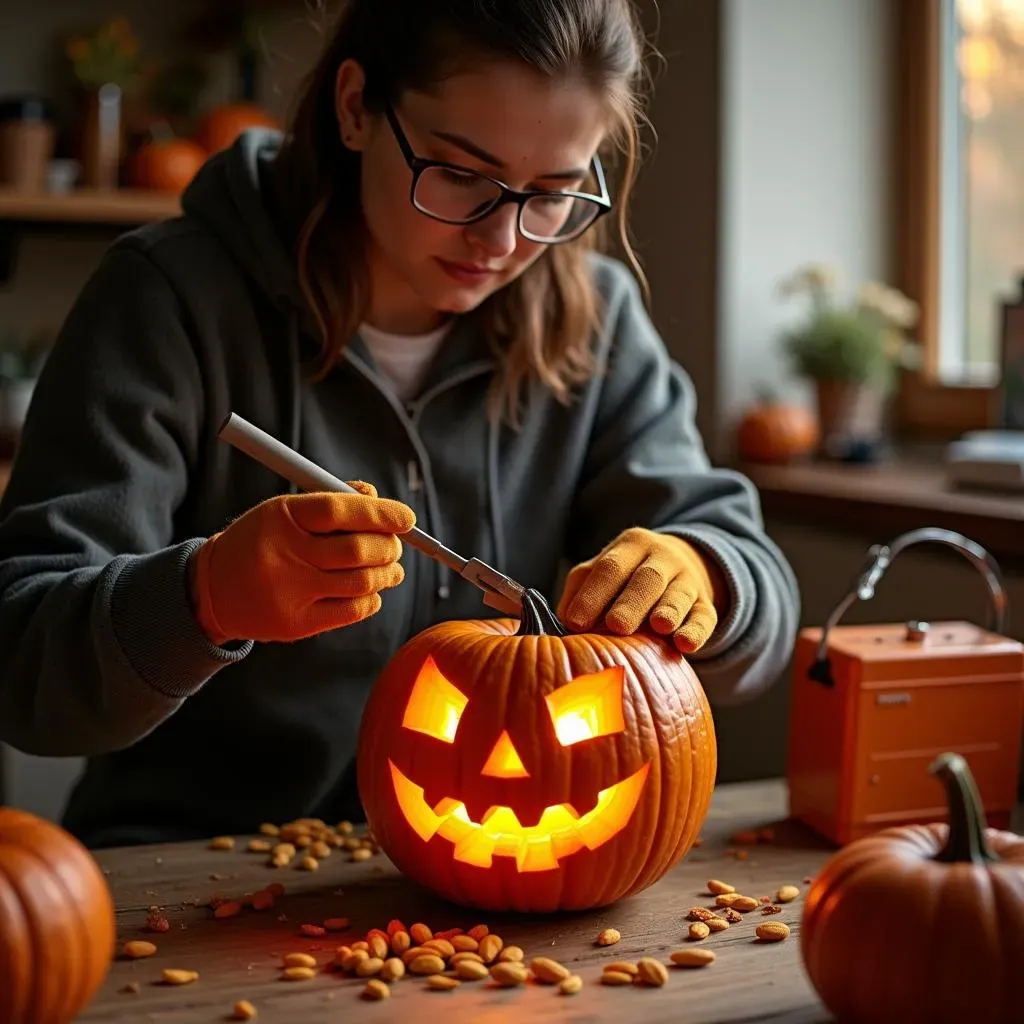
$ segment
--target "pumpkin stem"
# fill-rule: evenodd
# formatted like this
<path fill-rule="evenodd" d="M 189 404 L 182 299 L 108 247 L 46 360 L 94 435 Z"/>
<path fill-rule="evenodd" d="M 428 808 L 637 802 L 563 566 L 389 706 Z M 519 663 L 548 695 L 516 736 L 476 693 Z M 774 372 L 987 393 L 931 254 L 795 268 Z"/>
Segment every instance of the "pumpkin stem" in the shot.
<path fill-rule="evenodd" d="M 929 768 L 930 773 L 937 776 L 945 787 L 949 811 L 949 832 L 945 846 L 934 859 L 941 862 L 968 862 L 980 864 L 999 860 L 991 850 L 985 835 L 986 821 L 981 801 L 972 774 L 966 761 L 960 754 L 945 753 L 936 758 Z"/>
<path fill-rule="evenodd" d="M 523 607 L 518 636 L 539 635 L 566 636 L 568 632 L 552 610 L 542 594 L 535 589 L 527 588 L 523 594 L 522 603 Z"/>

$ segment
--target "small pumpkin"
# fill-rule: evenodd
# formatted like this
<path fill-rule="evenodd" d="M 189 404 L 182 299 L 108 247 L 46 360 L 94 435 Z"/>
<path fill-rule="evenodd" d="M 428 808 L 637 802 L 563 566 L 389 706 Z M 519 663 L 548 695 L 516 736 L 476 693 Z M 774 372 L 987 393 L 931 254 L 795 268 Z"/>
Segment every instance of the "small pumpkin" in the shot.
<path fill-rule="evenodd" d="M 363 806 L 377 842 L 401 871 L 450 901 L 482 909 L 543 912 L 604 906 L 652 885 L 692 847 L 707 812 L 716 774 L 717 748 L 710 708 L 698 678 L 683 657 L 658 635 L 568 634 L 538 591 L 526 590 L 522 618 L 444 622 L 419 633 L 398 650 L 375 683 L 361 722 L 356 773 Z"/>
<path fill-rule="evenodd" d="M 853 842 L 834 854 L 808 891 L 799 935 L 804 967 L 823 1002 L 839 1022 L 882 1024 L 961 1024 L 965 1021 L 1006 1022 L 1021 1020 L 1019 969 L 1024 960 L 1024 838 L 1009 832 L 986 828 L 983 809 L 966 760 L 958 754 L 944 753 L 928 769 L 945 784 L 950 822 L 890 828 Z"/>
<path fill-rule="evenodd" d="M 231 146 L 242 132 L 250 128 L 279 128 L 279 123 L 275 118 L 257 104 L 244 102 L 222 104 L 213 108 L 200 119 L 193 137 L 195 141 L 209 154 L 213 154 Z"/>
<path fill-rule="evenodd" d="M 0 806 L 0 980 L 0 1020 L 7 1024 L 63 1024 L 74 1020 L 91 1001 L 108 974 L 115 947 L 115 912 L 109 888 L 98 864 L 82 844 L 59 826 L 26 812 Z"/>
<path fill-rule="evenodd" d="M 819 430 L 817 418 L 810 410 L 802 406 L 783 402 L 765 394 L 743 416 L 737 428 L 737 453 L 743 461 L 762 463 L 786 463 L 812 454 L 819 444 Z"/>
<path fill-rule="evenodd" d="M 140 146 L 129 163 L 129 182 L 134 186 L 178 195 L 184 190 L 209 156 L 202 147 L 189 139 L 157 136 Z"/>

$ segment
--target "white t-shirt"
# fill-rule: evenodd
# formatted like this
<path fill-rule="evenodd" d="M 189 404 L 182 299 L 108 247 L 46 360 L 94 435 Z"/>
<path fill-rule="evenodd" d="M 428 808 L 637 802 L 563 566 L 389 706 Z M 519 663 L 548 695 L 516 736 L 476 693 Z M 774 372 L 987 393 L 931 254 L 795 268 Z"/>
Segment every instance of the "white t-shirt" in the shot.
<path fill-rule="evenodd" d="M 425 334 L 403 335 L 386 332 L 365 323 L 360 326 L 359 333 L 370 352 L 379 370 L 392 385 L 399 398 L 404 402 L 410 401 L 418 395 L 430 363 L 450 329 L 452 321 L 450 320 L 438 328 Z"/>

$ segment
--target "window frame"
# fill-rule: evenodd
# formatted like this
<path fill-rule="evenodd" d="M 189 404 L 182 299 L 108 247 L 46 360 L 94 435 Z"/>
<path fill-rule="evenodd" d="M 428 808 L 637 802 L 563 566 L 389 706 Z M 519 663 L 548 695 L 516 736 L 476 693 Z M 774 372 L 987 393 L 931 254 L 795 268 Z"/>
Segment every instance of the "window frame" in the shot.
<path fill-rule="evenodd" d="M 893 66 L 895 70 L 893 136 L 895 164 L 893 202 L 895 284 L 920 305 L 920 317 L 916 334 L 921 350 L 920 366 L 903 373 L 896 401 L 896 421 L 902 434 L 919 438 L 950 438 L 969 430 L 990 428 L 996 424 L 999 385 L 970 383 L 954 384 L 943 381 L 940 375 L 941 355 L 939 334 L 942 264 L 940 236 L 942 191 L 941 128 L 943 101 L 941 82 L 943 47 L 942 0 L 902 0 L 893 5 L 895 21 Z"/>

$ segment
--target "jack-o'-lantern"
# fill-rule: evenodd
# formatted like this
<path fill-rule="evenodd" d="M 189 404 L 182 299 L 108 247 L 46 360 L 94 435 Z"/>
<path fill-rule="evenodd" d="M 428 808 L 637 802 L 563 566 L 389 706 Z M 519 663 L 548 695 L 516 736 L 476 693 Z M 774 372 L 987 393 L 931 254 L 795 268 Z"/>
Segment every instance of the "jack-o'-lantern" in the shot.
<path fill-rule="evenodd" d="M 716 774 L 717 750 L 711 712 L 699 680 L 684 658 L 664 638 L 653 635 L 568 634 L 537 591 L 526 591 L 522 620 L 502 619 L 444 622 L 413 637 L 395 654 L 374 686 L 361 725 L 356 776 L 364 809 L 379 846 L 406 875 L 453 902 L 484 909 L 538 912 L 604 906 L 653 884 L 686 853 L 696 839 L 708 809 Z"/>

